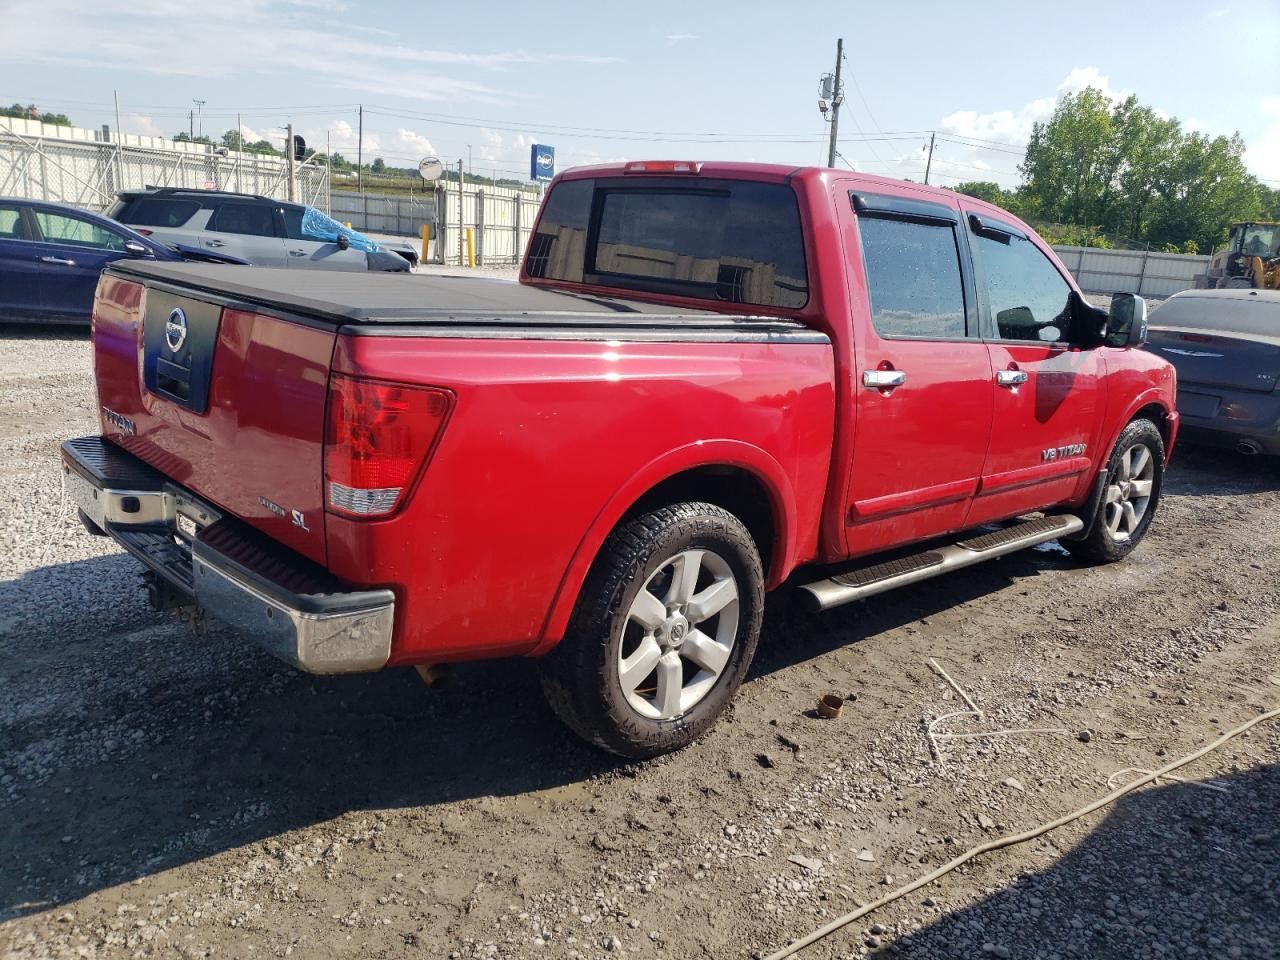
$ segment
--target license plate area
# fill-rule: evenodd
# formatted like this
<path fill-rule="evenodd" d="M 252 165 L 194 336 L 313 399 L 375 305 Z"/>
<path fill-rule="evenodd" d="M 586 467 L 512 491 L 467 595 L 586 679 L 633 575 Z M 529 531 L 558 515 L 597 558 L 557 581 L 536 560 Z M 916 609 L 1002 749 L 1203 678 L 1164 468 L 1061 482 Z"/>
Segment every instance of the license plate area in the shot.
<path fill-rule="evenodd" d="M 1221 403 L 1221 397 L 1180 390 L 1177 402 L 1179 410 L 1183 415 L 1191 417 L 1208 418 L 1216 416 Z"/>
<path fill-rule="evenodd" d="M 221 519 L 222 514 L 210 505 L 173 486 L 167 486 L 167 490 L 174 498 L 175 508 L 173 534 L 175 542 L 189 552 L 192 544 L 202 530 Z"/>

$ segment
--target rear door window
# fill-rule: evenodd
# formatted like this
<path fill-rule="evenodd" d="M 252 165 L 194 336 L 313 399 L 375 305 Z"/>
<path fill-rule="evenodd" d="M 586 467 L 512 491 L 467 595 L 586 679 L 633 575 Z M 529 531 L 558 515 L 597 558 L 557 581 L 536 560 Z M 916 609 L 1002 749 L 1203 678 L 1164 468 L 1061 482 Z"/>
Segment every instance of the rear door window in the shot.
<path fill-rule="evenodd" d="M 278 237 L 272 205 L 264 203 L 226 202 L 220 205 L 211 218 L 206 229 L 215 232 L 264 237 Z"/>
<path fill-rule="evenodd" d="M 808 301 L 808 285 L 798 207 L 794 192 L 787 185 L 721 180 L 631 182 L 611 181 L 566 181 L 553 190 L 530 248 L 528 272 L 535 276 L 719 301 L 790 308 L 800 308 Z"/>
<path fill-rule="evenodd" d="M 126 224 L 151 227 L 174 228 L 182 226 L 188 222 L 201 207 L 197 200 L 150 196 L 143 196 L 130 201 L 115 219 Z"/>
<path fill-rule="evenodd" d="M 858 222 L 871 304 L 873 327 L 882 338 L 957 339 L 967 336 L 964 291 L 955 226 L 947 223 L 926 223 L 901 219 L 860 216 Z"/>
<path fill-rule="evenodd" d="M 0 204 L 0 240 L 25 240 L 29 238 L 21 208 L 17 206 Z"/>

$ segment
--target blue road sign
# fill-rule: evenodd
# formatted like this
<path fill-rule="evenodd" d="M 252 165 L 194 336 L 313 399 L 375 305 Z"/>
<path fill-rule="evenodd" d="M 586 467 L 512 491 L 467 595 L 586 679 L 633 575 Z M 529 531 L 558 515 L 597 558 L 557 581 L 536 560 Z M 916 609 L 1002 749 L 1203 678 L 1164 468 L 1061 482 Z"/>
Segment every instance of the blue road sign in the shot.
<path fill-rule="evenodd" d="M 548 181 L 554 178 L 555 172 L 554 147 L 538 144 L 533 144 L 531 148 L 531 168 L 530 179 L 537 181 Z"/>

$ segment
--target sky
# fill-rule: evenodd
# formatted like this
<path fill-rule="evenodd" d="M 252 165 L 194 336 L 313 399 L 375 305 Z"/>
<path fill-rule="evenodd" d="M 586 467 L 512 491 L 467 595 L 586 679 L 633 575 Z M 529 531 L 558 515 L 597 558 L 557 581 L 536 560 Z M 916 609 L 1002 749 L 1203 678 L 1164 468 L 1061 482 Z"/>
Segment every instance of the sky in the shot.
<path fill-rule="evenodd" d="M 359 104 L 364 104 L 363 152 L 395 166 L 413 166 L 426 155 L 467 162 L 476 174 L 527 177 L 530 143 L 554 145 L 558 167 L 626 159 L 730 159 L 824 165 L 828 126 L 818 110 L 820 77 L 834 68 L 836 38 L 844 37 L 845 98 L 839 125 L 841 162 L 867 172 L 923 180 L 929 132 L 938 132 L 930 181 L 992 180 L 1012 187 L 1032 123 L 1048 119 L 1062 94 L 1093 85 L 1116 97 L 1134 93 L 1141 102 L 1201 133 L 1243 135 L 1248 169 L 1275 188 L 1280 179 L 1280 0 L 1171 0 L 1157 4 L 1082 1 L 1055 5 L 1020 2 L 788 3 L 751 0 L 633 0 L 623 3 L 301 0 L 230 0 L 188 4 L 164 0 L 0 0 L 6 52 L 0 59 L 0 103 L 30 103 L 69 115 L 76 126 L 116 125 L 113 93 L 119 96 L 121 127 L 128 133 L 171 136 L 187 127 L 194 100 L 203 101 L 196 124 L 215 139 L 240 121 L 245 137 L 279 139 L 290 121 L 312 146 L 356 157 Z"/>

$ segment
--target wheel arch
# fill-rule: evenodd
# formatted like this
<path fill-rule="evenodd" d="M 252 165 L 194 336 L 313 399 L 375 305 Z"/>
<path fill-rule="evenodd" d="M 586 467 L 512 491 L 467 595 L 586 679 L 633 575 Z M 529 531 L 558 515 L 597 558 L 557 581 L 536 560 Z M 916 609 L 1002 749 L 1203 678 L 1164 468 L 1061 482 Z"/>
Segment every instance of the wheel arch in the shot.
<path fill-rule="evenodd" d="M 756 446 L 738 441 L 722 440 L 696 443 L 670 452 L 646 465 L 606 503 L 579 544 L 562 579 L 543 628 L 541 640 L 531 655 L 543 654 L 562 638 L 586 577 L 609 534 L 623 521 L 656 506 L 692 500 L 714 503 L 739 517 L 755 539 L 766 571 L 766 587 L 771 588 L 782 582 L 795 564 L 797 511 L 794 490 L 785 471 L 772 456 Z"/>

